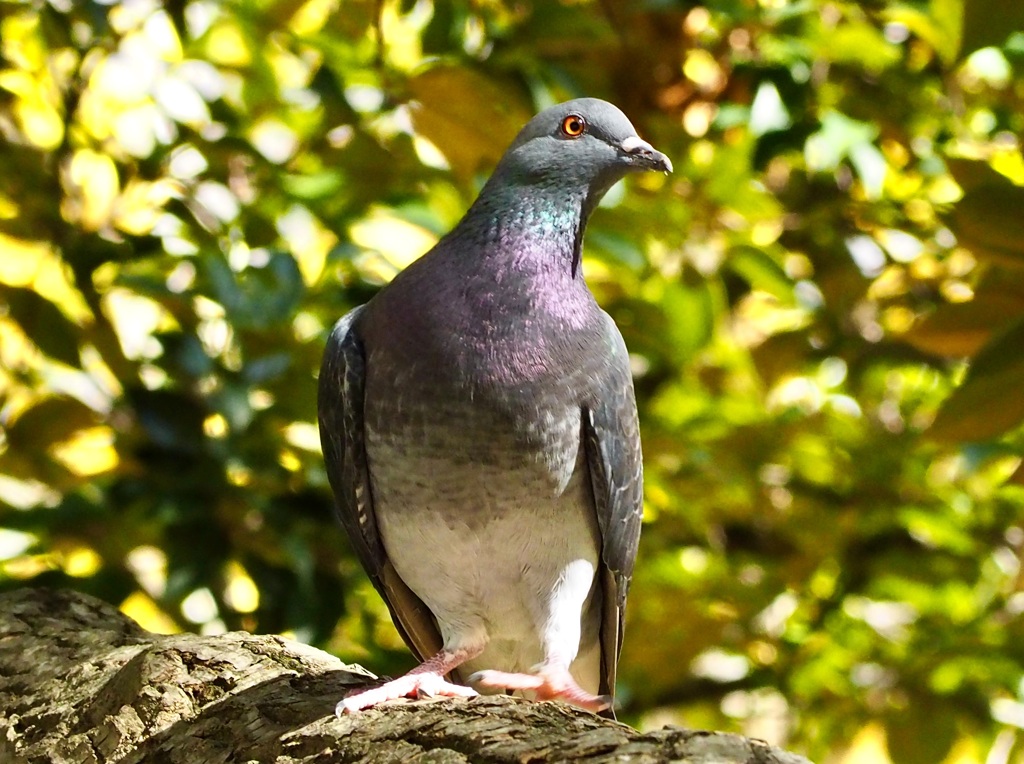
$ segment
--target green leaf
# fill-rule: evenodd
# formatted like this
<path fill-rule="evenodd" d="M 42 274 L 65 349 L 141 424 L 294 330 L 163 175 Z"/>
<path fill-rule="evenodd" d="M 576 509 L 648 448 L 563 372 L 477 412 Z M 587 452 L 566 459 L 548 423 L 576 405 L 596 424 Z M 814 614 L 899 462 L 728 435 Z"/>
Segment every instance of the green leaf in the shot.
<path fill-rule="evenodd" d="M 77 368 L 80 364 L 77 338 L 81 330 L 72 322 L 52 303 L 30 289 L 18 287 L 1 286 L 0 291 L 0 303 L 6 302 L 9 313 L 35 345 L 47 356 Z"/>
<path fill-rule="evenodd" d="M 237 273 L 230 268 L 225 258 L 214 254 L 203 261 L 205 279 L 237 328 L 265 329 L 284 320 L 293 313 L 304 292 L 302 277 L 295 259 L 291 254 L 283 252 L 272 252 L 265 266 L 249 267 Z"/>
<path fill-rule="evenodd" d="M 781 266 L 763 251 L 749 246 L 738 246 L 731 251 L 726 262 L 727 266 L 749 283 L 751 287 L 769 293 L 788 304 L 793 302 L 793 284 Z"/>
<path fill-rule="evenodd" d="M 954 705 L 940 698 L 917 698 L 914 703 L 897 712 L 890 712 L 886 721 L 887 746 L 894 762 L 943 762 L 957 738 L 956 712 Z"/>
<path fill-rule="evenodd" d="M 307 175 L 285 175 L 282 179 L 282 185 L 285 190 L 295 197 L 306 200 L 317 200 L 329 198 L 335 194 L 342 188 L 345 179 L 341 173 L 335 170 L 325 170 Z"/>
<path fill-rule="evenodd" d="M 805 329 L 774 334 L 751 350 L 751 357 L 759 375 L 767 384 L 772 385 L 802 366 L 813 351 Z"/>
<path fill-rule="evenodd" d="M 821 59 L 842 63 L 857 64 L 876 74 L 896 64 L 901 59 L 901 53 L 895 45 L 887 41 L 882 33 L 872 25 L 864 21 L 848 19 L 846 23 L 827 29 L 819 41 L 818 54 Z"/>
<path fill-rule="evenodd" d="M 588 237 L 588 252 L 594 252 L 605 261 L 625 266 L 635 270 L 641 269 L 646 261 L 644 255 L 639 246 L 636 238 L 607 230 L 599 230 Z"/>
<path fill-rule="evenodd" d="M 978 257 L 1009 265 L 1024 267 L 1024 188 L 1005 179 L 978 186 L 967 192 L 955 208 L 952 216 L 951 225 L 960 242 Z"/>
<path fill-rule="evenodd" d="M 97 413 L 76 399 L 67 397 L 51 397 L 41 401 L 21 414 L 7 430 L 7 440 L 11 449 L 39 452 L 43 452 L 55 444 L 66 440 L 79 430 L 96 425 L 100 420 Z"/>
<path fill-rule="evenodd" d="M 908 4 L 901 4 L 882 10 L 882 16 L 887 22 L 901 24 L 914 34 L 932 46 L 946 66 L 952 64 L 956 59 L 960 45 L 963 10 L 963 0 L 932 0 L 929 7 L 920 9 L 912 7 Z"/>
<path fill-rule="evenodd" d="M 1024 361 L 1024 320 L 1020 320 L 986 346 L 974 360 L 963 382 L 945 401 L 927 434 L 935 440 L 961 442 L 990 440 L 999 436 L 1024 421 Z"/>
<path fill-rule="evenodd" d="M 1005 330 L 1010 323 L 1024 316 L 1024 284 L 1020 279 L 1015 283 L 996 270 L 997 277 L 980 284 L 972 301 L 940 305 L 937 309 L 903 335 L 903 339 L 915 348 L 946 357 L 959 357 L 975 355 L 993 335 Z"/>
<path fill-rule="evenodd" d="M 142 387 L 127 391 L 127 398 L 141 427 L 151 442 L 164 451 L 180 454 L 195 454 L 201 451 L 204 438 L 202 426 L 206 413 L 204 403 L 190 395 L 167 390 L 147 390 Z"/>
<path fill-rule="evenodd" d="M 1005 43 L 1011 32 L 1024 28 L 1024 4 L 1016 0 L 1009 2 L 1005 0 L 965 0 L 963 4 L 963 27 L 960 48 L 960 56 L 964 57 L 981 48 L 991 46 L 1000 46 Z"/>
<path fill-rule="evenodd" d="M 713 328 L 715 312 L 713 299 L 707 286 L 703 282 L 692 285 L 675 282 L 667 282 L 660 302 L 666 322 L 664 340 L 668 343 L 670 352 L 681 353 L 683 357 L 687 357 L 701 348 L 710 340 Z"/>
<path fill-rule="evenodd" d="M 810 169 L 818 171 L 831 171 L 836 169 L 842 160 L 850 156 L 855 147 L 871 143 L 878 134 L 878 127 L 856 120 L 836 111 L 829 111 L 822 117 L 820 130 L 809 137 L 805 146 L 806 161 Z"/>
<path fill-rule="evenodd" d="M 984 185 L 993 184 L 999 185 L 1007 182 L 1006 177 L 993 169 L 989 163 L 981 160 L 974 160 L 955 157 L 945 159 L 947 167 L 957 183 L 965 193 Z"/>

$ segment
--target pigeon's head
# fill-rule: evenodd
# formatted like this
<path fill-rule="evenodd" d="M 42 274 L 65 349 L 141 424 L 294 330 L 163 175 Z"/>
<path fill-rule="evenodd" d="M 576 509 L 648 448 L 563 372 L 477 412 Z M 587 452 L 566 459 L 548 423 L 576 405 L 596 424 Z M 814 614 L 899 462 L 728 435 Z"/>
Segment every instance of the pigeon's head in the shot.
<path fill-rule="evenodd" d="M 505 180 L 520 186 L 536 186 L 569 193 L 580 191 L 592 205 L 617 181 L 631 171 L 653 170 L 671 172 L 672 165 L 668 157 L 640 138 L 630 121 L 617 107 L 600 99 L 580 98 L 550 107 L 537 114 L 520 132 L 501 161 L 499 169 Z"/>

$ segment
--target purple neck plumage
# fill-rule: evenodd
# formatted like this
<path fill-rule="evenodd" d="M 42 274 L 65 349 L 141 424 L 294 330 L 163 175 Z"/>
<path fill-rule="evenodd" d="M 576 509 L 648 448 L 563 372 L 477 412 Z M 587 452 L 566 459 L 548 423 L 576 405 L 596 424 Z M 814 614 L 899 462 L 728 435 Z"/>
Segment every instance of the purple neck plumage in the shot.
<path fill-rule="evenodd" d="M 585 188 L 573 193 L 562 188 L 533 185 L 525 187 L 494 182 L 493 177 L 452 234 L 456 236 L 464 235 L 489 244 L 484 249 L 489 256 L 510 260 L 509 266 L 524 273 L 543 273 L 558 280 L 582 280 L 579 267 L 583 234 L 591 207 Z"/>

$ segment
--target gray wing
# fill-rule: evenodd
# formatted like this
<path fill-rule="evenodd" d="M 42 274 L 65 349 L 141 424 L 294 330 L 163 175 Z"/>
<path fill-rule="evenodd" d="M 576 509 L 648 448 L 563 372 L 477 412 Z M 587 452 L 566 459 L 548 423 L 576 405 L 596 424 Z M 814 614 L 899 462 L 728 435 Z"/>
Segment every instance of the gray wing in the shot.
<path fill-rule="evenodd" d="M 318 401 L 319 432 L 326 469 L 335 499 L 336 514 L 365 570 L 391 612 L 392 619 L 404 640 L 421 661 L 441 650 L 441 638 L 432 614 L 397 574 L 388 557 L 380 536 L 374 511 L 372 486 L 365 448 L 364 428 L 365 352 L 358 330 L 358 319 L 365 306 L 359 306 L 335 323 L 326 346 L 319 378 Z"/>
<path fill-rule="evenodd" d="M 611 352 L 607 371 L 592 401 L 583 411 L 584 441 L 598 522 L 602 538 L 602 555 L 604 607 L 601 635 L 603 663 L 603 693 L 613 693 L 618 659 L 622 643 L 625 606 L 639 541 L 642 513 L 643 472 L 638 418 L 627 349 L 611 318 L 605 316 Z"/>

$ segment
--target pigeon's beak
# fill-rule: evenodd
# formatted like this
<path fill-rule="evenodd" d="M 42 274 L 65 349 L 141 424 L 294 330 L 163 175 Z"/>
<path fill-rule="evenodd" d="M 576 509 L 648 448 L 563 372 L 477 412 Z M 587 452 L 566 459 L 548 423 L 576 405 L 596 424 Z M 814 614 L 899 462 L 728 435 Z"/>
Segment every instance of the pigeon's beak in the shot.
<path fill-rule="evenodd" d="M 633 166 L 638 169 L 663 171 L 667 174 L 673 171 L 672 163 L 666 155 L 653 148 L 649 143 L 634 135 L 626 138 L 620 143 L 619 147 Z"/>

